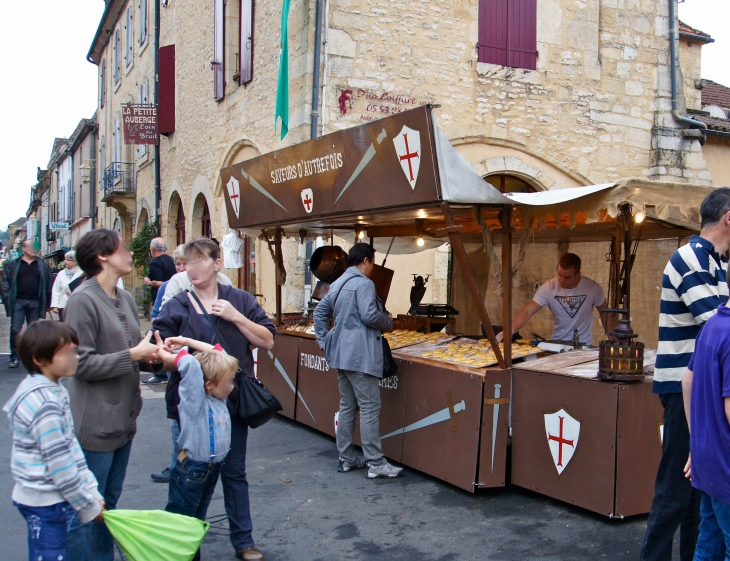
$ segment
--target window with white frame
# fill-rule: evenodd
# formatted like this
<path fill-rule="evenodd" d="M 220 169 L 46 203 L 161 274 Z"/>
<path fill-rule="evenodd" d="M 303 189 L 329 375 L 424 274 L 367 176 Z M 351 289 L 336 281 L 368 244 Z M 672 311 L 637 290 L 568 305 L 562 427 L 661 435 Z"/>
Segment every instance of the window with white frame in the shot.
<path fill-rule="evenodd" d="M 147 39 L 147 0 L 140 0 L 139 7 L 139 44 L 143 45 Z"/>
<path fill-rule="evenodd" d="M 119 82 L 121 75 L 121 36 L 120 31 L 118 28 L 115 33 L 114 40 L 114 67 L 113 76 L 115 85 Z"/>
<path fill-rule="evenodd" d="M 126 67 L 130 66 L 133 60 L 133 7 L 129 5 L 126 12 L 125 33 L 126 44 L 125 47 L 125 63 Z"/>

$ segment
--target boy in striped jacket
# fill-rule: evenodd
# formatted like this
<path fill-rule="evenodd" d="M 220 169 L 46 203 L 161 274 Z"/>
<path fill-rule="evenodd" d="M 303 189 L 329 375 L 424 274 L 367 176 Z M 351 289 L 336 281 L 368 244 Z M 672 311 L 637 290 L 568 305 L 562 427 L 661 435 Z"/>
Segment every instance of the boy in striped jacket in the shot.
<path fill-rule="evenodd" d="M 77 353 L 78 338 L 74 329 L 64 323 L 42 320 L 27 326 L 18 338 L 18 354 L 29 374 L 21 383 L 13 396 L 2 409 L 8 414 L 13 436 L 11 463 L 12 475 L 16 482 L 12 495 L 13 502 L 27 522 L 28 532 L 29 559 L 67 559 L 67 518 L 69 507 L 77 511 L 82 522 L 101 521 L 104 502 L 97 488 L 97 480 L 87 466 L 84 455 L 75 435 L 67 389 L 59 384 L 59 379 L 75 375 L 79 357 Z"/>

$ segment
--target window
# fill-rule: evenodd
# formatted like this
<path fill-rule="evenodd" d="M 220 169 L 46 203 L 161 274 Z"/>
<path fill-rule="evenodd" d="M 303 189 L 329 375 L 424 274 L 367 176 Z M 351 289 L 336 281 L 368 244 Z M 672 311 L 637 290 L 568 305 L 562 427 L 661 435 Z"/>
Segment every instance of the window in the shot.
<path fill-rule="evenodd" d="M 126 48 L 125 51 L 125 62 L 126 68 L 130 66 L 133 60 L 133 23 L 132 19 L 133 11 L 133 7 L 129 5 L 126 12 L 125 33 Z"/>
<path fill-rule="evenodd" d="M 145 78 L 140 85 L 139 95 L 140 101 L 139 99 L 140 104 L 146 105 L 149 103 L 148 98 L 148 88 L 147 79 Z M 144 157 L 147 153 L 147 145 L 142 144 L 138 146 L 138 157 Z"/>
<path fill-rule="evenodd" d="M 518 177 L 500 174 L 486 177 L 485 180 L 502 193 L 528 193 L 535 192 L 536 189 Z"/>
<path fill-rule="evenodd" d="M 106 100 L 106 66 L 105 59 L 102 60 L 100 75 L 100 89 L 99 87 L 100 95 L 100 107 L 103 108 L 105 104 Z"/>
<path fill-rule="evenodd" d="M 211 218 L 208 206 L 207 201 L 206 201 L 201 218 L 201 233 L 202 237 L 208 238 L 212 238 L 211 227 Z"/>
<path fill-rule="evenodd" d="M 489 63 L 518 68 L 536 69 L 537 50 L 536 35 L 536 22 L 537 0 L 480 0 L 479 7 L 479 23 L 478 62 Z"/>
<path fill-rule="evenodd" d="M 214 0 L 214 59 L 212 63 L 214 74 L 214 99 L 217 101 L 223 99 L 225 86 L 224 65 L 224 46 L 225 42 L 224 33 L 224 0 Z"/>
<path fill-rule="evenodd" d="M 253 21 L 254 11 L 253 0 L 240 0 L 240 42 L 239 46 L 240 58 L 240 85 L 246 84 L 252 80 L 253 62 Z"/>
<path fill-rule="evenodd" d="M 114 40 L 114 69 L 113 76 L 115 85 L 119 82 L 121 75 L 121 38 L 120 31 L 118 28 L 115 33 Z"/>
<path fill-rule="evenodd" d="M 178 205 L 178 209 L 175 226 L 176 232 L 176 244 L 177 246 L 181 245 L 185 243 L 185 216 L 182 201 L 180 201 Z"/>
<path fill-rule="evenodd" d="M 139 44 L 142 45 L 144 44 L 147 38 L 147 0 L 140 0 L 139 9 L 140 13 L 139 24 Z"/>
<path fill-rule="evenodd" d="M 159 117 L 159 130 L 161 134 L 169 134 L 175 131 L 175 51 L 175 45 L 170 45 L 159 48 L 159 72 L 158 76 L 159 98 L 158 119 Z"/>

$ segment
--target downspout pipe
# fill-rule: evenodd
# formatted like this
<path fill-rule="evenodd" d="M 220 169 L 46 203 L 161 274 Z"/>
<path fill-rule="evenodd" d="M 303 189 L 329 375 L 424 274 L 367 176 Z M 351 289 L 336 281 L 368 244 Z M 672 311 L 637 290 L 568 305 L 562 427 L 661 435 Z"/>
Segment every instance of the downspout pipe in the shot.
<path fill-rule="evenodd" d="M 154 22 L 155 27 L 154 34 L 154 74 L 155 78 L 154 101 L 155 107 L 159 107 L 159 52 L 160 30 L 160 0 L 155 0 L 155 17 Z M 154 165 L 155 199 L 155 220 L 157 224 L 157 235 L 160 236 L 161 200 L 160 161 L 160 136 L 158 133 L 158 143 L 154 145 L 155 160 Z"/>
<path fill-rule="evenodd" d="M 704 145 L 706 138 L 707 125 L 699 121 L 680 115 L 678 111 L 677 62 L 677 20 L 675 5 L 676 0 L 669 0 L 669 20 L 670 26 L 669 33 L 670 47 L 671 75 L 671 93 L 672 115 L 677 122 L 688 126 L 691 128 L 700 129 L 702 136 L 699 144 Z"/>
<path fill-rule="evenodd" d="M 314 58 L 313 79 L 312 102 L 310 137 L 312 139 L 316 138 L 317 134 L 319 111 L 320 70 L 321 63 L 322 23 L 323 0 L 317 0 L 316 5 Z"/>

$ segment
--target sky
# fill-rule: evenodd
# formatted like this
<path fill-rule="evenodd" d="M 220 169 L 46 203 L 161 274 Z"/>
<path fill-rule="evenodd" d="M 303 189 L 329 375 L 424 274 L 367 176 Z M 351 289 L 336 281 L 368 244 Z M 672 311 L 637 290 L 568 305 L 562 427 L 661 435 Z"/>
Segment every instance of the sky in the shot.
<path fill-rule="evenodd" d="M 81 119 L 91 117 L 96 109 L 97 83 L 97 67 L 85 60 L 104 7 L 104 0 L 37 0 L 16 2 L 3 2 L 0 13 L 0 75 L 4 77 L 0 93 L 0 121 L 3 133 L 0 137 L 0 168 L 3 174 L 0 189 L 0 229 L 24 215 L 29 205 L 30 189 L 36 182 L 37 166 L 46 169 L 55 137 L 69 137 Z M 703 77 L 730 86 L 730 5 L 730 0 L 687 0 L 679 4 L 679 16 L 685 23 L 710 34 L 717 41 L 703 48 Z"/>

